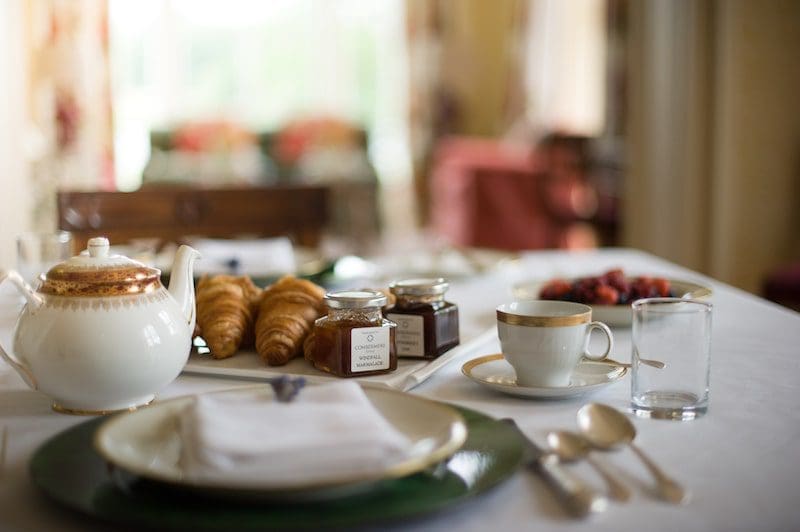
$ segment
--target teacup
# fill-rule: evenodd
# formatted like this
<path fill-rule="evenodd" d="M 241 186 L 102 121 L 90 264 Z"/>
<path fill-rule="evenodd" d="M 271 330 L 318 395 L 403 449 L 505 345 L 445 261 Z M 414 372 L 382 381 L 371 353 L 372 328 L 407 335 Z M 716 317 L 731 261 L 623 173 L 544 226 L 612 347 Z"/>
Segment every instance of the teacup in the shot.
<path fill-rule="evenodd" d="M 603 323 L 591 320 L 591 307 L 578 303 L 559 301 L 519 301 L 501 305 L 496 308 L 498 334 L 504 357 L 515 370 L 519 386 L 565 387 L 569 385 L 572 372 L 582 358 L 601 360 L 607 357 L 613 347 L 613 336 L 608 326 Z M 607 346 L 602 354 L 592 354 L 587 350 L 591 333 L 595 329 L 602 331 L 607 338 Z"/>

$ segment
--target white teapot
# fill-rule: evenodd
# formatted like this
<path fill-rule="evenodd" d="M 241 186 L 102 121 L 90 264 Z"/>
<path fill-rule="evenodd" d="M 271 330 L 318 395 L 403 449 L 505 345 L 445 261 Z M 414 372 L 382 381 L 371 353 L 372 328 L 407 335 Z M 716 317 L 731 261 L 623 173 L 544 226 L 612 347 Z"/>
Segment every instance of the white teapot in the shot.
<path fill-rule="evenodd" d="M 0 283 L 7 278 L 15 284 L 27 301 L 18 318 L 14 334 L 13 352 L 8 352 L 0 345 L 0 355 L 19 373 L 30 387 L 51 396 L 55 410 L 71 413 L 96 414 L 132 408 L 152 402 L 155 394 L 178 376 L 189 356 L 196 315 L 193 276 L 193 265 L 200 253 L 185 245 L 178 249 L 172 266 L 169 289 L 165 289 L 160 280 L 160 271 L 120 255 L 110 255 L 108 238 L 90 238 L 87 251 L 49 269 L 37 291 L 28 286 L 16 271 L 0 272 Z"/>

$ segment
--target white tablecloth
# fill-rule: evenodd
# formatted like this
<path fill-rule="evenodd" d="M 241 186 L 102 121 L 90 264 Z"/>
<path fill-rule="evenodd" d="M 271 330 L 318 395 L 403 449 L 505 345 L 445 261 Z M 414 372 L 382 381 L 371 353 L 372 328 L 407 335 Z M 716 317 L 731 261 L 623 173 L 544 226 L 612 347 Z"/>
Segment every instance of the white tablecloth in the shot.
<path fill-rule="evenodd" d="M 645 490 L 651 479 L 631 451 L 625 450 L 601 456 L 623 469 L 636 494 L 628 504 L 612 504 L 607 511 L 580 522 L 567 517 L 545 484 L 537 476 L 524 471 L 490 492 L 452 510 L 395 526 L 404 530 L 593 530 L 776 531 L 800 529 L 800 348 L 800 315 L 741 291 L 646 254 L 632 250 L 611 249 L 585 253 L 535 252 L 483 276 L 454 282 L 447 298 L 459 305 L 463 327 L 479 331 L 492 323 L 494 305 L 511 299 L 510 286 L 518 280 L 599 273 L 609 267 L 620 266 L 631 272 L 648 272 L 707 283 L 714 288 L 711 400 L 709 414 L 692 422 L 633 419 L 638 431 L 637 441 L 666 471 L 690 488 L 694 497 L 688 506 L 676 507 L 656 501 Z M 53 412 L 47 397 L 26 389 L 21 379 L 0 361 L 0 425 L 9 428 L 5 462 L 0 467 L 0 530 L 104 530 L 102 524 L 58 508 L 35 489 L 27 474 L 28 459 L 41 443 L 63 429 L 86 420 Z M 548 429 L 575 428 L 575 412 L 584 403 L 598 401 L 626 410 L 631 386 L 628 377 L 592 395 L 557 401 L 538 401 L 504 396 L 481 387 L 461 375 L 460 367 L 467 359 L 497 350 L 493 341 L 457 358 L 411 392 L 472 408 L 494 416 L 515 418 L 524 431 L 539 441 Z M 183 375 L 159 395 L 163 398 L 232 387 L 243 383 L 231 380 Z M 7 346 L 14 315 L 8 306 L 9 287 L 0 288 L 0 342 Z M 615 359 L 630 359 L 630 331 L 616 328 Z M 587 480 L 602 488 L 602 483 L 586 465 L 570 466 Z"/>

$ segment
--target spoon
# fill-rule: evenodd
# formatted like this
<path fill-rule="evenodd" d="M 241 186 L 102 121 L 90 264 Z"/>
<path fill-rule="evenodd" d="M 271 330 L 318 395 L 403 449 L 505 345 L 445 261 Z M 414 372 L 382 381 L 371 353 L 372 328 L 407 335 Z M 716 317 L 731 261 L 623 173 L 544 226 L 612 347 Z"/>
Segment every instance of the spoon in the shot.
<path fill-rule="evenodd" d="M 553 431 L 546 436 L 548 444 L 562 461 L 569 462 L 585 458 L 590 463 L 606 482 L 611 498 L 623 502 L 629 500 L 631 496 L 631 490 L 609 472 L 607 468 L 595 459 L 591 454 L 591 444 L 581 435 L 568 431 Z"/>
<path fill-rule="evenodd" d="M 640 364 L 647 365 L 660 369 L 664 367 L 665 363 L 655 360 L 642 358 L 637 348 L 634 344 L 633 351 L 633 359 L 638 360 Z"/>
<path fill-rule="evenodd" d="M 618 361 L 616 360 L 606 358 L 597 360 L 593 359 L 584 359 L 583 362 L 592 363 L 596 363 L 626 368 L 631 368 L 633 364 Z M 644 359 L 640 358 L 638 363 L 660 369 L 664 368 L 667 365 L 661 361 L 650 359 Z"/>
<path fill-rule="evenodd" d="M 675 504 L 680 504 L 688 502 L 689 492 L 668 476 L 632 442 L 636 435 L 635 427 L 625 415 L 610 406 L 596 403 L 591 403 L 582 407 L 577 414 L 578 424 L 583 434 L 594 447 L 601 449 L 609 449 L 626 444 L 636 453 L 654 477 L 656 481 L 659 495 L 662 499 Z"/>

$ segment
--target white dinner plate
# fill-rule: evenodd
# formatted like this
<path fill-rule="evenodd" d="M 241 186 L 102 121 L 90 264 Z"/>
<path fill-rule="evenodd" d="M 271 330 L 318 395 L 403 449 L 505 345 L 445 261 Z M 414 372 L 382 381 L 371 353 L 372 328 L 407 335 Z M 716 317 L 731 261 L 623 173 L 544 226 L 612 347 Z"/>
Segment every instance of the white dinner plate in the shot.
<path fill-rule="evenodd" d="M 190 396 L 170 400 L 131 412 L 112 417 L 99 428 L 93 444 L 101 456 L 113 466 L 136 476 L 178 487 L 216 496 L 254 498 L 268 500 L 315 500 L 341 496 L 367 489 L 380 480 L 405 476 L 422 470 L 448 457 L 460 448 L 467 436 L 466 425 L 461 415 L 449 406 L 419 397 L 391 390 L 364 388 L 367 397 L 384 417 L 412 442 L 412 449 L 408 457 L 373 476 L 356 476 L 345 474 L 324 483 L 293 484 L 289 486 L 280 486 L 266 479 L 263 486 L 253 485 L 251 480 L 239 484 L 234 481 L 223 486 L 185 479 L 180 464 L 181 446 L 177 418 L 194 399 Z M 227 394 L 252 394 L 259 397 L 271 397 L 272 393 L 267 386 L 261 385 L 214 393 Z"/>
<path fill-rule="evenodd" d="M 606 324 L 610 326 L 618 326 L 623 327 L 631 325 L 632 313 L 630 304 L 608 305 L 588 304 L 592 309 L 592 319 Z M 668 279 L 670 283 L 672 293 L 677 297 L 683 297 L 693 299 L 703 299 L 711 296 L 712 288 L 688 281 Z M 542 289 L 549 281 L 539 281 L 528 281 L 515 284 L 512 288 L 512 294 L 516 300 L 537 300 Z M 575 279 L 567 279 L 569 283 Z"/>
<path fill-rule="evenodd" d="M 521 386 L 517 384 L 514 369 L 504 358 L 502 354 L 493 354 L 476 358 L 469 361 L 462 366 L 462 373 L 476 383 L 510 395 L 535 398 L 554 398 L 574 396 L 597 390 L 615 382 L 623 377 L 627 372 L 627 368 L 588 362 L 579 363 L 574 371 L 569 385 L 561 387 L 527 386 Z"/>

